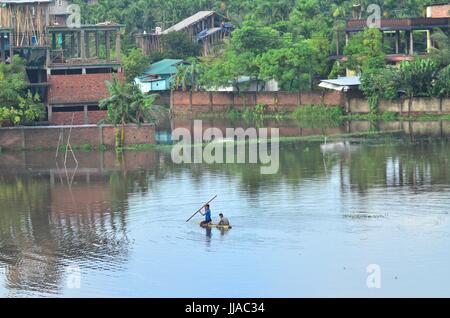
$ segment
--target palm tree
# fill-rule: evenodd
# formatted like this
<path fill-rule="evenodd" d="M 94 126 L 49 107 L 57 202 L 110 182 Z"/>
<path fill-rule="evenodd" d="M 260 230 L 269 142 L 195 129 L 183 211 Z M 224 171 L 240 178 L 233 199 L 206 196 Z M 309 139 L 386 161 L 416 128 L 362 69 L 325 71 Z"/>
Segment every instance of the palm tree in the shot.
<path fill-rule="evenodd" d="M 189 86 L 189 91 L 195 91 L 198 89 L 197 85 L 197 81 L 200 70 L 200 64 L 196 58 L 188 58 L 188 64 L 182 64 L 177 67 L 177 72 L 172 83 L 172 88 L 176 89 L 181 87 L 183 91 L 187 91 Z"/>
<path fill-rule="evenodd" d="M 107 109 L 107 117 L 106 121 L 112 124 L 116 127 L 120 125 L 122 130 L 116 129 L 116 147 L 120 147 L 123 146 L 125 138 L 125 125 L 128 123 L 134 123 L 138 125 L 144 122 L 157 123 L 164 115 L 164 108 L 154 105 L 157 95 L 154 94 L 150 95 L 143 94 L 137 86 L 133 84 L 128 84 L 114 76 L 112 81 L 105 81 L 110 96 L 99 101 L 99 108 L 103 109 Z"/>

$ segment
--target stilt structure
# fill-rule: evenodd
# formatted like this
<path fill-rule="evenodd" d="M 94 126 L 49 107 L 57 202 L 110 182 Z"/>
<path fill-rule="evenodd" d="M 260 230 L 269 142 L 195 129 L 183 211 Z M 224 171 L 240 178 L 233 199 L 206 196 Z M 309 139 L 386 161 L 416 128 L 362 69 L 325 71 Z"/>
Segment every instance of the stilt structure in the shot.
<path fill-rule="evenodd" d="M 200 11 L 165 30 L 163 30 L 159 27 L 154 30 L 154 32 L 148 33 L 144 32 L 136 35 L 136 44 L 147 55 L 153 52 L 163 52 L 164 48 L 161 40 L 163 36 L 172 32 L 185 32 L 191 37 L 193 42 L 200 43 L 202 47 L 202 55 L 206 56 L 212 53 L 215 45 L 222 43 L 224 39 L 230 35 L 232 30 L 232 26 L 227 19 L 219 15 L 213 11 Z"/>

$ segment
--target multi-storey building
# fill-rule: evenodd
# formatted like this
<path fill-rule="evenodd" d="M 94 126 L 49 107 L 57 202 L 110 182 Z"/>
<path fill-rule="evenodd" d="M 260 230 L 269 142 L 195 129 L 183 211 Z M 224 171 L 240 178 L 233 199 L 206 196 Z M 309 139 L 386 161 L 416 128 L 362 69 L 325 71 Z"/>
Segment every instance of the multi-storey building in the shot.
<path fill-rule="evenodd" d="M 435 29 L 440 29 L 447 33 L 450 33 L 450 4 L 446 3 L 427 6 L 424 11 L 425 13 L 423 17 L 405 18 L 382 18 L 378 27 L 382 33 L 387 62 L 394 64 L 406 60 L 410 60 L 417 55 L 426 55 L 434 45 L 432 35 Z M 336 57 L 340 59 L 346 58 L 342 56 L 342 47 L 339 42 L 340 34 L 345 33 L 345 44 L 353 34 L 363 31 L 368 25 L 366 19 L 356 18 L 361 14 L 354 14 L 355 18 L 347 21 L 344 29 L 338 30 L 336 49 Z"/>
<path fill-rule="evenodd" d="M 30 88 L 41 96 L 42 101 L 46 104 L 48 121 L 55 124 L 70 124 L 72 120 L 75 124 L 94 123 L 104 116 L 106 112 L 98 110 L 98 101 L 108 95 L 105 80 L 111 80 L 115 72 L 119 77 L 123 76 L 121 65 L 121 46 L 120 29 L 124 26 L 109 22 L 93 25 L 76 25 L 68 9 L 70 3 L 66 0 L 0 0 L 0 56 L 3 62 L 9 61 L 12 55 L 18 55 L 26 60 L 27 72 Z"/>

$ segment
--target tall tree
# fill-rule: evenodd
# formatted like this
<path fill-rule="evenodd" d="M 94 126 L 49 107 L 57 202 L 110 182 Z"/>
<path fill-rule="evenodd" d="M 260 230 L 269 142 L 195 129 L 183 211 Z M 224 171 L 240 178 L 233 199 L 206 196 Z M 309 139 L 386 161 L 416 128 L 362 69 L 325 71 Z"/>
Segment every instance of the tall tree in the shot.
<path fill-rule="evenodd" d="M 349 69 L 359 73 L 363 72 L 366 70 L 376 68 L 383 68 L 385 61 L 384 62 L 385 55 L 382 46 L 382 34 L 377 28 L 368 28 L 361 32 L 357 33 L 352 36 L 344 50 L 344 54 L 348 60 L 344 64 Z"/>
<path fill-rule="evenodd" d="M 0 124 L 7 122 L 10 124 L 26 124 L 42 117 L 44 110 L 44 106 L 40 101 L 38 94 L 33 95 L 30 90 L 27 90 L 27 82 L 25 66 L 25 61 L 18 56 L 14 56 L 11 64 L 0 63 Z"/>

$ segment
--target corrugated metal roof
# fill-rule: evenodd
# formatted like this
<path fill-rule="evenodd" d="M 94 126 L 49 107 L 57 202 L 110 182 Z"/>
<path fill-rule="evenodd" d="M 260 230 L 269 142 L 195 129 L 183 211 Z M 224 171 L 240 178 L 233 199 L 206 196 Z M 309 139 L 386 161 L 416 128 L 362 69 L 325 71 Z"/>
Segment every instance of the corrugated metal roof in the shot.
<path fill-rule="evenodd" d="M 349 77 L 341 77 L 336 79 L 326 80 L 321 80 L 321 82 L 318 87 L 321 87 L 331 89 L 339 91 L 345 91 L 349 90 L 351 86 L 358 86 L 361 84 L 359 76 L 353 76 Z"/>
<path fill-rule="evenodd" d="M 347 77 L 340 77 L 336 79 L 322 80 L 320 81 L 323 82 L 330 83 L 335 85 L 346 86 L 360 85 L 361 84 L 359 76 L 351 76 Z"/>
<path fill-rule="evenodd" d="M 224 30 L 224 29 L 220 27 L 215 27 L 217 28 L 211 28 L 203 31 L 196 35 L 198 41 L 217 32 Z"/>
<path fill-rule="evenodd" d="M 182 30 L 199 21 L 205 18 L 214 14 L 216 12 L 212 11 L 200 11 L 195 14 L 178 23 L 167 29 L 161 33 L 166 34 L 173 31 L 178 31 Z"/>
<path fill-rule="evenodd" d="M 177 65 L 183 62 L 183 60 L 179 59 L 165 59 L 154 63 L 148 68 L 144 71 L 145 76 L 146 75 L 152 75 L 171 74 L 175 74 L 177 71 Z"/>

